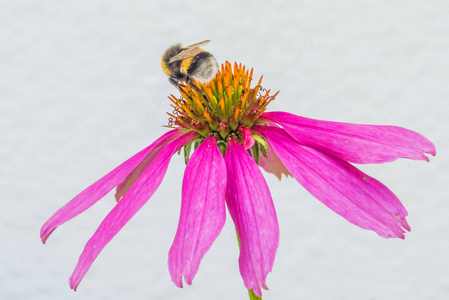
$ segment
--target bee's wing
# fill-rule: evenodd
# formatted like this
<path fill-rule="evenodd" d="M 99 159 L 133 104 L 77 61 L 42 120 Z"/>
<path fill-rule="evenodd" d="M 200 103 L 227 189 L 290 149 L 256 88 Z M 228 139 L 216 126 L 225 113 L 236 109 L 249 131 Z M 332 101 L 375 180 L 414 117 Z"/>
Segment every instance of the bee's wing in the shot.
<path fill-rule="evenodd" d="M 205 45 L 210 42 L 210 40 L 206 40 L 201 42 L 193 44 L 183 48 L 183 49 L 180 53 L 173 57 L 167 62 L 170 63 L 192 57 L 202 52 L 203 50 L 199 47 Z"/>
<path fill-rule="evenodd" d="M 203 46 L 209 43 L 211 41 L 209 40 L 204 40 L 204 41 L 197 43 L 184 47 L 184 49 L 187 49 L 199 47 Z"/>

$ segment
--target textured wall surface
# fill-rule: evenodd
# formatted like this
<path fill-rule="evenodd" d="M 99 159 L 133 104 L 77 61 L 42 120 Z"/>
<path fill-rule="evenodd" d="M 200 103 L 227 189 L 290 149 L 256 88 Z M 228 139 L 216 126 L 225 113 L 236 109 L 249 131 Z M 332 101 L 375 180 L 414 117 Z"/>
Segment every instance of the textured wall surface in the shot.
<path fill-rule="evenodd" d="M 270 108 L 313 118 L 358 123 L 398 125 L 420 132 L 435 143 L 438 155 L 429 162 L 402 160 L 382 165 L 362 165 L 361 169 L 380 180 L 396 193 L 408 210 L 412 230 L 404 240 L 388 240 L 354 226 L 322 205 L 291 178 L 278 181 L 273 175 L 265 174 L 277 209 L 281 233 L 280 245 L 273 271 L 268 277 L 269 291 L 264 292 L 264 299 L 444 299 L 449 297 L 449 202 L 447 198 L 449 191 L 449 1 L 444 1 L 263 1 L 10 1 L 0 2 L 0 114 L 1 136 L 0 159 L 0 299 L 248 299 L 238 269 L 238 249 L 232 222 L 229 216 L 225 228 L 204 259 L 192 286 L 179 289 L 172 284 L 167 267 L 168 250 L 174 237 L 179 216 L 183 159 L 175 156 L 160 188 L 147 204 L 110 243 L 99 256 L 75 293 L 68 287 L 68 279 L 86 242 L 115 203 L 112 193 L 86 212 L 57 229 L 44 247 L 39 240 L 40 226 L 59 208 L 87 186 L 164 133 L 169 107 L 167 95 L 176 92 L 160 68 L 161 53 L 174 42 L 188 44 L 207 39 L 213 40 L 207 47 L 219 61 L 237 61 L 254 68 L 256 76 L 264 75 L 264 87 L 282 91 Z"/>

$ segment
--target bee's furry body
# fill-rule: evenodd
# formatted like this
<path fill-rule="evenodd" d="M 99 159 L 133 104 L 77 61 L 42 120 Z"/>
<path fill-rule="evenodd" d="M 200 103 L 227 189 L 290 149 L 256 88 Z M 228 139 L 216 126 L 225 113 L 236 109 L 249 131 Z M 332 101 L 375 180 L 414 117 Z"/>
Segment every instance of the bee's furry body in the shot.
<path fill-rule="evenodd" d="M 200 83 L 208 83 L 215 77 L 218 72 L 218 64 L 213 55 L 199 48 L 200 45 L 206 44 L 210 41 L 204 41 L 199 43 L 182 48 L 180 44 L 176 44 L 167 49 L 163 55 L 162 58 L 161 64 L 164 71 L 169 77 L 169 81 L 177 87 L 180 83 L 180 82 L 191 83 L 192 78 Z"/>

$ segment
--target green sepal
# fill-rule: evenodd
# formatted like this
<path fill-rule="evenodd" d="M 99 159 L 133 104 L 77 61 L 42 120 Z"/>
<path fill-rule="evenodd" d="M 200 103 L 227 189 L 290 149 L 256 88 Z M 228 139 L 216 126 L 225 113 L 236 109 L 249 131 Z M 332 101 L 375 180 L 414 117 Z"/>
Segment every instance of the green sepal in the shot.
<path fill-rule="evenodd" d="M 262 137 L 254 134 L 253 136 L 254 140 L 255 138 L 256 144 L 259 144 L 259 149 L 262 154 L 265 158 L 267 157 L 266 150 L 268 146 L 268 145 L 265 139 Z"/>
<path fill-rule="evenodd" d="M 260 155 L 258 143 L 255 143 L 253 147 L 252 146 L 252 151 L 253 157 L 257 165 L 258 163 L 259 165 L 259 153 Z"/>
<path fill-rule="evenodd" d="M 192 143 L 192 142 L 184 146 L 184 158 L 186 166 L 189 160 L 191 151 Z"/>
<path fill-rule="evenodd" d="M 217 145 L 223 156 L 224 157 L 225 157 L 227 146 L 226 142 L 222 141 L 224 140 L 219 140 L 217 143 Z"/>
<path fill-rule="evenodd" d="M 259 147 L 260 152 L 262 152 L 262 154 L 266 159 L 267 157 L 266 149 L 262 147 Z"/>
<path fill-rule="evenodd" d="M 194 150 L 196 150 L 204 139 L 197 139 L 193 141 L 194 146 Z"/>
<path fill-rule="evenodd" d="M 262 148 L 266 149 L 268 146 L 268 145 L 264 138 L 260 136 L 253 134 L 253 137 L 257 143 L 259 143 L 262 147 Z"/>

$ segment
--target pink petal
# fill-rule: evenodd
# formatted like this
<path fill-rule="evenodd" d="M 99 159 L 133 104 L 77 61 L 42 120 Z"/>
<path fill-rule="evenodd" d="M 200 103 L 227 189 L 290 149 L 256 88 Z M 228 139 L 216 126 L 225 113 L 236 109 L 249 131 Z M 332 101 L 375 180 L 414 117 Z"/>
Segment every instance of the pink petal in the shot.
<path fill-rule="evenodd" d="M 40 237 L 44 244 L 50 235 L 58 226 L 62 224 L 83 212 L 89 208 L 105 195 L 113 188 L 122 181 L 147 156 L 151 156 L 156 153 L 156 155 L 172 140 L 184 134 L 181 130 L 173 130 L 168 132 L 161 137 L 148 147 L 138 153 L 126 161 L 83 191 L 61 208 L 42 226 Z"/>
<path fill-rule="evenodd" d="M 257 126 L 253 129 L 268 139 L 275 151 L 296 180 L 302 185 L 315 197 L 331 209 L 345 218 L 350 222 L 365 229 L 373 230 L 382 237 L 397 237 L 404 238 L 403 226 L 406 230 L 411 230 L 405 219 L 407 212 L 397 197 L 385 186 L 375 179 L 365 174 L 348 163 L 335 157 L 300 144 L 296 141 L 282 129 L 268 126 Z"/>
<path fill-rule="evenodd" d="M 168 138 L 164 141 L 160 143 L 156 144 L 157 141 L 153 144 L 154 146 L 150 153 L 148 153 L 145 157 L 128 175 L 124 180 L 124 181 L 117 185 L 116 189 L 116 193 L 115 195 L 116 201 L 119 201 L 123 195 L 127 192 L 140 176 L 153 162 L 159 155 L 166 145 L 174 139 L 184 134 L 182 131 L 178 130 L 177 134 L 172 137 Z"/>
<path fill-rule="evenodd" d="M 224 225 L 226 216 L 225 205 L 226 173 L 226 169 L 223 157 L 217 145 L 216 137 L 208 136 L 195 151 L 189 160 L 184 176 L 180 219 L 176 235 L 172 246 L 169 252 L 169 268 L 172 279 L 176 286 L 182 287 L 182 275 L 186 281 L 190 285 L 198 270 L 201 260 L 219 234 Z"/>
<path fill-rule="evenodd" d="M 240 126 L 239 129 L 241 130 L 242 138 L 242 146 L 243 146 L 245 150 L 251 149 L 254 145 L 255 144 L 255 140 L 250 129 L 249 128 L 244 126 Z"/>
<path fill-rule="evenodd" d="M 267 157 L 266 157 L 262 154 L 259 155 L 259 164 L 265 171 L 273 174 L 281 180 L 282 173 L 283 174 L 287 177 L 292 175 L 290 173 L 282 162 L 269 144 L 268 143 L 268 148 L 266 149 L 266 153 Z"/>
<path fill-rule="evenodd" d="M 162 150 L 159 155 L 138 179 L 102 222 L 94 234 L 87 243 L 81 255 L 73 273 L 69 280 L 71 288 L 75 290 L 95 259 L 101 251 L 107 244 L 150 198 L 159 186 L 164 176 L 171 158 L 174 153 L 175 153 L 185 145 L 195 139 L 198 135 L 193 132 L 189 132 L 179 137 L 168 144 Z"/>
<path fill-rule="evenodd" d="M 265 281 L 268 273 L 271 272 L 279 242 L 279 229 L 275 210 L 269 189 L 259 168 L 252 158 L 238 142 L 234 137 L 228 143 L 227 151 L 225 157 L 227 172 L 227 179 L 226 202 L 236 227 L 237 232 L 239 236 L 241 249 L 239 260 L 240 271 L 247 289 L 253 289 L 256 295 L 261 296 L 261 291 L 260 287 L 267 289 Z"/>
<path fill-rule="evenodd" d="M 428 157 L 423 154 L 428 153 L 432 155 L 436 154 L 435 145 L 419 133 L 404 128 L 393 126 L 366 125 L 324 121 L 310 119 L 283 112 L 269 112 L 262 114 L 261 119 L 275 122 L 282 126 L 289 134 L 302 144 L 327 153 L 343 160 L 355 163 L 380 163 L 393 161 L 399 158 L 407 158 L 417 160 L 424 160 L 429 161 Z"/>

